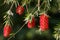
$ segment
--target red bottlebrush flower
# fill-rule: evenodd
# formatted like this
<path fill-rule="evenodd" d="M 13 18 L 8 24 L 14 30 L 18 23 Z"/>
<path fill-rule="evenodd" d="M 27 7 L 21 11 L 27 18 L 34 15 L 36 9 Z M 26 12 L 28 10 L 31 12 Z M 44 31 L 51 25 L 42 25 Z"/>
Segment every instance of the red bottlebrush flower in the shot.
<path fill-rule="evenodd" d="M 49 26 L 48 28 L 48 16 L 46 14 L 42 14 L 41 16 L 40 14 L 40 19 L 39 24 L 40 22 L 40 27 L 41 31 L 43 31 L 48 30 Z"/>
<path fill-rule="evenodd" d="M 9 37 L 10 33 L 11 33 L 12 29 L 10 25 L 6 24 L 4 27 L 3 32 L 4 37 L 7 37 L 5 38 Z"/>
<path fill-rule="evenodd" d="M 35 25 L 35 18 L 33 16 L 31 22 L 29 19 L 28 21 L 28 25 L 27 23 L 28 28 L 33 28 Z"/>
<path fill-rule="evenodd" d="M 16 9 L 16 13 L 20 15 L 22 15 L 22 14 L 24 11 L 24 7 L 19 5 Z"/>

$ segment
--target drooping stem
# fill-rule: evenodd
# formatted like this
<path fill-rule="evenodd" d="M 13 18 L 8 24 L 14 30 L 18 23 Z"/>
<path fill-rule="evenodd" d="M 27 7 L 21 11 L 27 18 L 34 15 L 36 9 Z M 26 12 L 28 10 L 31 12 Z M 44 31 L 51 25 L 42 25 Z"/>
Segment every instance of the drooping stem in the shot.
<path fill-rule="evenodd" d="M 33 13 L 36 8 L 38 5 L 36 5 L 33 9 L 31 13 Z"/>
<path fill-rule="evenodd" d="M 9 10 L 11 10 L 14 4 L 14 2 L 13 2 Z"/>
<path fill-rule="evenodd" d="M 40 0 L 38 0 L 38 11 L 40 11 Z"/>
<path fill-rule="evenodd" d="M 29 13 L 28 8 L 28 6 L 26 2 L 26 7 L 27 13 Z"/>

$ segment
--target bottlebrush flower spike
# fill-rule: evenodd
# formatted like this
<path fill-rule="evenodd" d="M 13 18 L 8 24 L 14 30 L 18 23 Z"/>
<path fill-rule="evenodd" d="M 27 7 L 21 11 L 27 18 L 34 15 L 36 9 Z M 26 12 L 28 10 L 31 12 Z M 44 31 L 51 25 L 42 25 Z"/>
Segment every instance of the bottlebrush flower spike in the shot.
<path fill-rule="evenodd" d="M 9 37 L 12 30 L 11 26 L 7 24 L 4 26 L 3 32 L 3 36 L 7 38 L 8 37 Z"/>
<path fill-rule="evenodd" d="M 19 5 L 18 5 L 16 9 L 16 13 L 20 15 L 22 15 L 22 14 L 24 11 L 24 7 Z"/>
<path fill-rule="evenodd" d="M 49 26 L 48 28 L 49 23 L 48 25 L 48 19 L 49 17 L 45 14 L 41 14 L 40 17 L 40 22 L 39 20 L 41 32 L 42 31 L 48 30 Z"/>
<path fill-rule="evenodd" d="M 28 25 L 27 23 L 28 28 L 33 28 L 35 25 L 35 19 L 36 18 L 32 17 L 32 20 L 28 20 Z"/>

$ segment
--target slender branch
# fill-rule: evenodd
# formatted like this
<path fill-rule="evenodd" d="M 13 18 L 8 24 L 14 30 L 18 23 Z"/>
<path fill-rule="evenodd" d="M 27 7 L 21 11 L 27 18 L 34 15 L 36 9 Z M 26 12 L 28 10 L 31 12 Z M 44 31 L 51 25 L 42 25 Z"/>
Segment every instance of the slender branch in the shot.
<path fill-rule="evenodd" d="M 23 27 L 19 28 L 19 30 L 14 34 L 10 37 L 7 39 L 9 40 L 17 34 L 25 25 L 26 24 L 28 23 L 26 22 L 21 26 Z"/>
<path fill-rule="evenodd" d="M 38 0 L 38 11 L 40 11 L 40 0 Z"/>
<path fill-rule="evenodd" d="M 28 5 L 26 3 L 26 7 L 27 13 L 29 13 L 28 9 Z"/>
<path fill-rule="evenodd" d="M 31 13 L 35 12 L 34 11 L 38 5 L 36 5 L 34 9 L 33 9 Z"/>
<path fill-rule="evenodd" d="M 11 10 L 13 6 L 14 2 L 13 2 L 9 10 Z"/>
<path fill-rule="evenodd" d="M 15 0 L 15 6 L 17 9 L 17 4 Z"/>
<path fill-rule="evenodd" d="M 18 6 L 19 4 L 19 2 L 17 1 Z"/>

